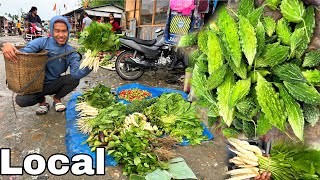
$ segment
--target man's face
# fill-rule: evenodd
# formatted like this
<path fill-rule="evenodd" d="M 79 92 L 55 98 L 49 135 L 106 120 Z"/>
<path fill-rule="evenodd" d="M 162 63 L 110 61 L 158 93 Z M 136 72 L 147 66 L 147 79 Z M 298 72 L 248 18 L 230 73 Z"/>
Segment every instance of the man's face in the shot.
<path fill-rule="evenodd" d="M 35 10 L 34 12 L 33 10 L 34 15 L 37 15 L 37 10 Z"/>
<path fill-rule="evenodd" d="M 67 25 L 61 22 L 58 22 L 54 24 L 54 30 L 53 34 L 54 38 L 57 42 L 59 45 L 63 45 L 66 44 L 68 35 L 68 32 Z"/>

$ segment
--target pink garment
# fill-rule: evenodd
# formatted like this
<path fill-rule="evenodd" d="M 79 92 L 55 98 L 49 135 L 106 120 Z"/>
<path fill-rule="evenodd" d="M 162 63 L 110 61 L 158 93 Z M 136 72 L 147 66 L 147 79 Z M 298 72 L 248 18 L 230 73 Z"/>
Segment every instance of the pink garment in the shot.
<path fill-rule="evenodd" d="M 194 4 L 194 0 L 170 0 L 170 9 L 177 12 L 182 12 L 182 15 L 190 15 L 193 9 L 195 9 L 196 5 Z"/>

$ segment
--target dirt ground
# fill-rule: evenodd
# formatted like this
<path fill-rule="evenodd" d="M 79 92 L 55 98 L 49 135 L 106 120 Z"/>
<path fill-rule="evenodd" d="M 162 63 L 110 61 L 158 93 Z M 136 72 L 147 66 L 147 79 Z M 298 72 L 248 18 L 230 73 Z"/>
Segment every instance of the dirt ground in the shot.
<path fill-rule="evenodd" d="M 57 113 L 51 108 L 48 114 L 44 116 L 35 116 L 36 106 L 24 108 L 16 107 L 18 119 L 15 119 L 12 103 L 12 92 L 6 87 L 5 80 L 5 68 L 3 56 L 0 54 L 0 78 L 1 76 L 0 86 L 0 148 L 11 148 L 11 165 L 16 166 L 21 166 L 23 158 L 28 154 L 36 152 L 41 154 L 46 158 L 57 153 L 66 153 L 65 140 L 65 126 L 66 122 L 64 113 Z M 226 147 L 223 138 L 218 134 L 214 134 L 214 140 L 206 142 L 201 145 L 192 147 L 190 146 L 177 148 L 175 151 L 179 157 L 183 157 L 189 166 L 199 179 L 212 180 L 217 180 L 224 179 L 224 174 L 226 166 Z M 43 179 L 102 179 L 108 179 L 112 180 L 123 179 L 127 179 L 127 177 L 122 176 L 121 167 L 106 167 L 106 176 L 75 176 L 70 173 L 64 176 L 53 176 L 47 171 L 41 175 L 35 177 L 25 174 L 22 176 L 0 176 L 0 180 Z M 81 92 L 86 89 L 94 87 L 97 83 L 101 83 L 112 88 L 133 82 L 124 81 L 113 71 L 103 69 L 99 69 L 98 73 L 92 73 L 82 79 L 80 84 L 76 91 Z M 144 74 L 142 78 L 134 82 L 149 86 L 166 87 L 177 89 L 182 89 L 183 83 L 167 84 L 165 80 L 174 78 L 178 79 L 181 74 L 173 75 L 167 72 L 151 72 Z M 8 41 L 14 43 L 24 42 L 21 37 L 0 37 L 0 41 Z M 52 98 L 47 96 L 47 101 L 52 104 Z M 69 95 L 63 101 L 67 103 Z"/>

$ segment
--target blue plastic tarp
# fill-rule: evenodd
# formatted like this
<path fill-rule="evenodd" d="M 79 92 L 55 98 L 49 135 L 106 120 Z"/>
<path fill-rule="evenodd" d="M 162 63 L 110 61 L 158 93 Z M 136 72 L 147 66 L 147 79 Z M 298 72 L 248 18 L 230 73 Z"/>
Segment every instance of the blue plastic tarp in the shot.
<path fill-rule="evenodd" d="M 86 144 L 82 145 L 83 142 L 85 142 L 89 135 L 85 135 L 80 132 L 77 127 L 76 122 L 78 112 L 75 109 L 77 97 L 81 95 L 81 93 L 77 92 L 72 94 L 70 99 L 67 105 L 66 116 L 66 135 L 65 139 L 67 154 L 70 158 L 77 154 L 87 154 L 91 156 L 93 160 L 94 168 L 95 166 L 95 160 L 96 158 L 95 153 L 90 151 L 90 147 Z M 175 90 L 166 88 L 157 88 L 149 87 L 138 84 L 129 84 L 122 86 L 118 87 L 116 91 L 117 95 L 121 90 L 136 88 L 149 91 L 152 95 L 152 97 L 158 97 L 164 93 L 180 93 L 186 101 L 188 95 L 184 92 L 179 90 Z M 114 166 L 118 164 L 112 156 L 106 155 L 105 166 Z M 207 129 L 203 123 L 204 128 L 203 135 L 207 136 L 208 140 L 212 140 L 213 136 L 211 132 Z M 179 145 L 185 146 L 189 145 L 188 140 L 183 140 L 185 141 Z M 122 100 L 117 100 L 127 105 L 129 102 Z"/>

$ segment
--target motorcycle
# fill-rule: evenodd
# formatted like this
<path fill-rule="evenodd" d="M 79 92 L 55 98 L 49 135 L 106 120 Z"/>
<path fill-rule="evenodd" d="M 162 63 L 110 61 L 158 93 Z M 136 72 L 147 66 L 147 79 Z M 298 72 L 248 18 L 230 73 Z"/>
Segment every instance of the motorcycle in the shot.
<path fill-rule="evenodd" d="M 165 44 L 164 37 L 162 29 L 159 29 L 154 32 L 158 34 L 157 35 L 156 39 L 150 40 L 142 40 L 137 38 L 129 37 L 120 38 L 121 46 L 120 45 L 121 54 L 117 58 L 115 64 L 115 69 L 117 73 L 122 79 L 127 80 L 137 80 L 143 75 L 145 71 L 150 70 L 154 70 L 163 69 L 170 70 L 174 68 L 184 68 L 187 66 L 187 62 L 183 56 L 176 47 L 169 44 Z"/>
<path fill-rule="evenodd" d="M 40 23 L 30 23 L 29 32 L 25 34 L 25 39 L 28 41 L 30 41 L 37 38 L 42 37 L 43 37 L 43 29 Z"/>

